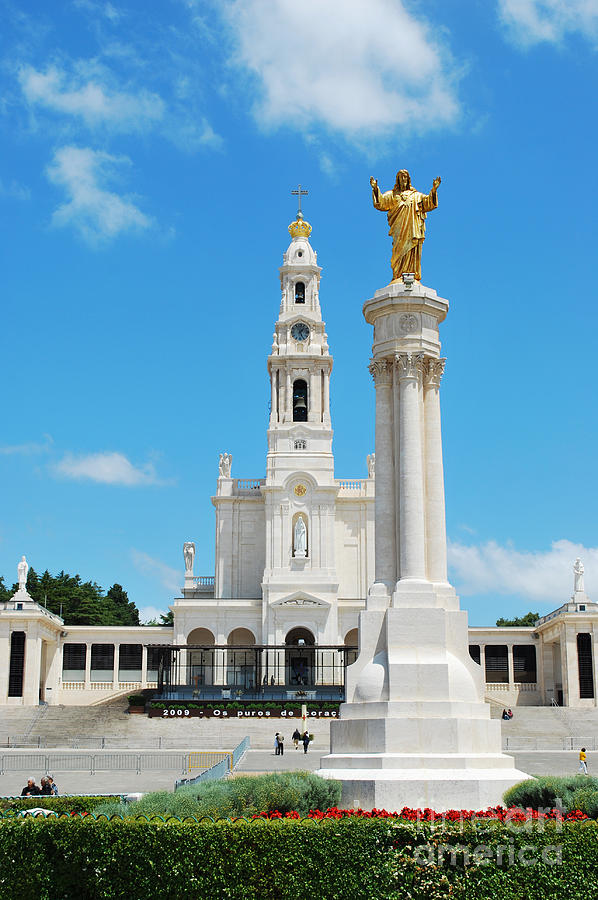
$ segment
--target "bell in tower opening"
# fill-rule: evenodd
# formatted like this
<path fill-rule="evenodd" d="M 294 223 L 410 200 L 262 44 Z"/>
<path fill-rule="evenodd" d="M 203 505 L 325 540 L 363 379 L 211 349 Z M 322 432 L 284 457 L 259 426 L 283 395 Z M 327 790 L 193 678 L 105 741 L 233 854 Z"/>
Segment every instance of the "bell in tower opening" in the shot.
<path fill-rule="evenodd" d="M 307 385 L 306 381 L 302 379 L 297 379 L 293 385 L 293 422 L 306 422 L 308 409 L 307 406 Z"/>

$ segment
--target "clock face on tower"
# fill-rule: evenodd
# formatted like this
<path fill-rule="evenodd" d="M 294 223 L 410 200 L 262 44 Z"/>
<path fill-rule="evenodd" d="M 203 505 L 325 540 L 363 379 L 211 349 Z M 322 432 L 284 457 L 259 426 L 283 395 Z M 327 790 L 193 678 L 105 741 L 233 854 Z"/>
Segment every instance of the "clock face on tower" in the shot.
<path fill-rule="evenodd" d="M 293 325 L 291 329 L 291 334 L 294 339 L 299 342 L 303 342 L 307 340 L 310 334 L 310 330 L 308 325 L 302 322 L 298 322 Z"/>

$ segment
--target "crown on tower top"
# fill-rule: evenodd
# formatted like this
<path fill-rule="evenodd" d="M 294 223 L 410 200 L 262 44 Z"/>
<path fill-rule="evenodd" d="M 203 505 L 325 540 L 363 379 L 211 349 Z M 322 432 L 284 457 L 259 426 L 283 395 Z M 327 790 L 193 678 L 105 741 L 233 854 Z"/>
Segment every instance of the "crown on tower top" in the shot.
<path fill-rule="evenodd" d="M 312 227 L 303 217 L 302 213 L 298 211 L 297 218 L 288 226 L 288 230 L 292 238 L 303 237 L 308 239 L 312 231 Z"/>

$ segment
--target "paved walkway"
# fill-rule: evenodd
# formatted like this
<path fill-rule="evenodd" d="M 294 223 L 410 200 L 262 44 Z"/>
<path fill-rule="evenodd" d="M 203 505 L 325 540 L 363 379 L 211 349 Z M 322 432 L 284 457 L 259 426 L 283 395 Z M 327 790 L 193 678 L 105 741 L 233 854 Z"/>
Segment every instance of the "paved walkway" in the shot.
<path fill-rule="evenodd" d="M 93 775 L 79 771 L 54 773 L 60 790 L 64 793 L 107 793 L 146 792 L 158 790 L 173 790 L 176 779 L 181 777 L 181 771 L 157 769 L 136 774 L 130 771 L 100 772 Z M 291 744 L 282 757 L 276 756 L 273 750 L 249 750 L 236 771 L 243 774 L 285 771 L 315 771 L 320 765 L 321 751 L 303 753 L 301 746 L 296 752 Z M 544 774 L 575 775 L 578 769 L 578 751 L 529 751 L 513 754 L 517 768 L 531 776 Z M 18 795 L 30 775 L 38 781 L 44 772 L 34 771 L 10 772 L 0 777 L 0 795 Z M 598 752 L 589 752 L 588 757 L 589 773 L 598 775 Z"/>

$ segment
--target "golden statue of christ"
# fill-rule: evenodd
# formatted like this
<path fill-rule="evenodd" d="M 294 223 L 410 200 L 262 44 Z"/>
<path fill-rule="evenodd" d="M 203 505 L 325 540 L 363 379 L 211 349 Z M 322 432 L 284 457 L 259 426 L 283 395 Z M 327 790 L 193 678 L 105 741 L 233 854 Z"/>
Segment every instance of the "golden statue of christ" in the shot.
<path fill-rule="evenodd" d="M 390 235 L 393 241 L 391 264 L 394 282 L 400 280 L 404 273 L 412 273 L 417 281 L 421 281 L 421 255 L 423 242 L 425 238 L 425 225 L 426 213 L 438 207 L 437 190 L 441 182 L 440 176 L 434 179 L 432 189 L 429 194 L 424 194 L 412 188 L 408 170 L 400 170 L 397 174 L 396 182 L 392 190 L 381 193 L 375 178 L 370 178 L 374 208 L 387 212 Z"/>

